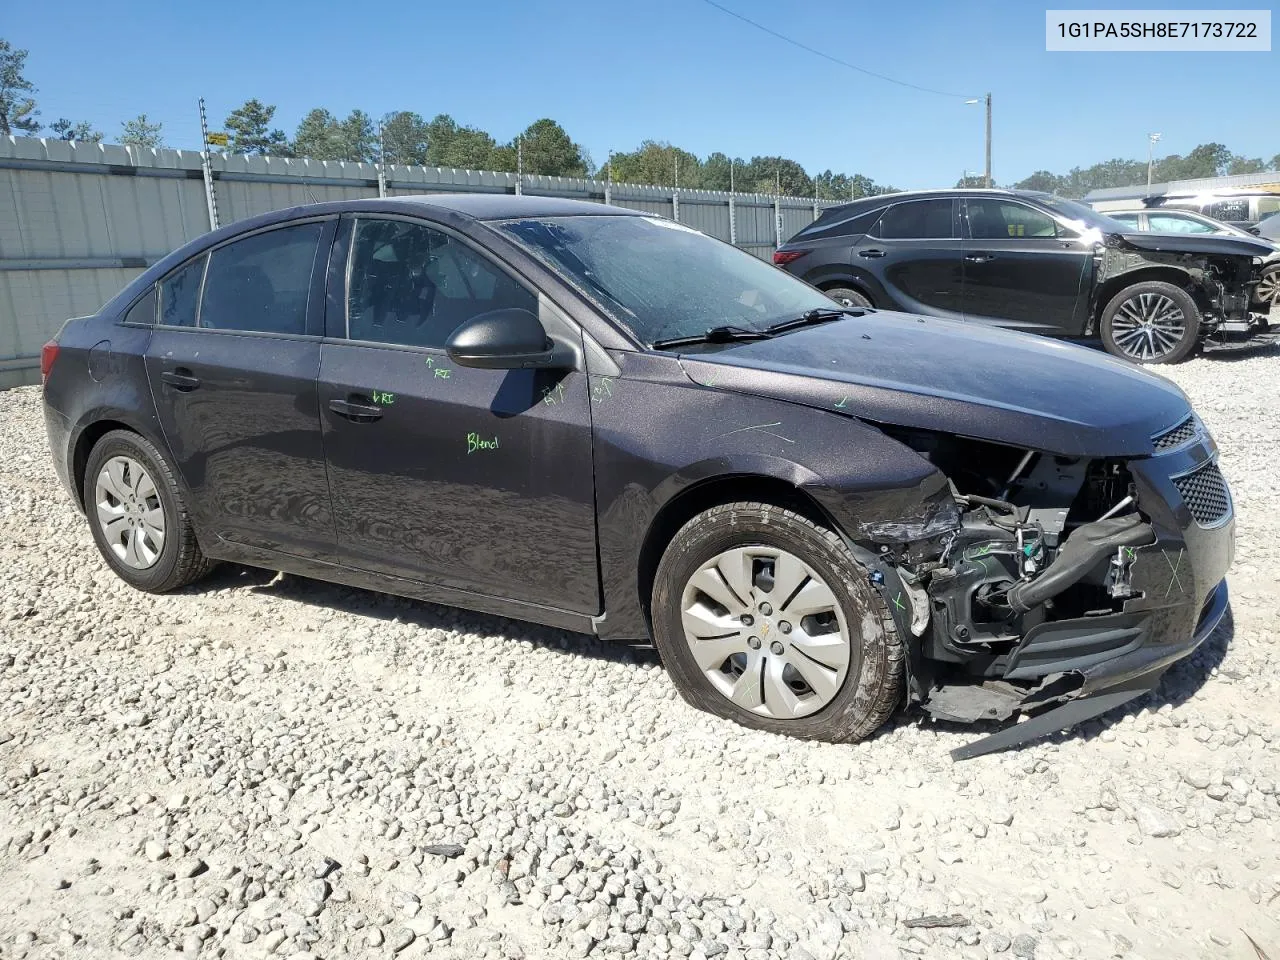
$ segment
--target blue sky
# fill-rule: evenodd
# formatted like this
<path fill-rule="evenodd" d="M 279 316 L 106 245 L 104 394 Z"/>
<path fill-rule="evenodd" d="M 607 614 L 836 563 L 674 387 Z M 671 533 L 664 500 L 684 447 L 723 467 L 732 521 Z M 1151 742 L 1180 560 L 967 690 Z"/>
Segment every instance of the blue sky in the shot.
<path fill-rule="evenodd" d="M 43 121 L 87 119 L 114 140 L 122 120 L 143 112 L 162 121 L 170 146 L 198 147 L 197 97 L 206 97 L 214 130 L 230 110 L 250 96 L 278 105 L 276 121 L 290 133 L 306 110 L 320 105 L 342 114 L 357 106 L 376 116 L 400 108 L 430 116 L 443 112 L 506 140 L 539 116 L 556 118 L 599 164 L 610 150 L 632 149 L 644 138 L 667 140 L 703 156 L 717 149 L 733 155 L 778 154 L 793 157 L 813 173 L 829 167 L 906 188 L 950 185 L 965 171 L 979 172 L 983 163 L 983 108 L 867 77 L 787 45 L 698 0 L 599 0 L 589 3 L 552 0 L 359 4 L 312 0 L 308 5 L 228 0 L 211 3 L 64 1 L 8 4 L 0 35 L 29 52 L 27 76 L 36 83 Z M 988 3 L 720 0 L 725 6 L 834 56 L 916 84 L 973 96 L 994 93 L 994 174 L 998 182 L 1012 182 L 1041 167 L 1057 172 L 1116 156 L 1145 158 L 1147 132 L 1161 131 L 1164 152 L 1185 152 L 1201 141 L 1220 141 L 1237 153 L 1268 158 L 1280 152 L 1275 96 L 1280 84 L 1278 53 L 1047 53 L 1044 49 L 1044 9 L 1068 4 Z M 1236 8 L 1249 4 L 1145 4 L 1131 1 L 1124 8 Z"/>

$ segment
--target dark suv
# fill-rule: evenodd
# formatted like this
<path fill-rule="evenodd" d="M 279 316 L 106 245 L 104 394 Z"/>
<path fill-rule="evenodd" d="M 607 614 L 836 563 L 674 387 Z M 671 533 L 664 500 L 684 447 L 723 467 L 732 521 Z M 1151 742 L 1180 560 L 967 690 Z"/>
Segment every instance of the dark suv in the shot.
<path fill-rule="evenodd" d="M 218 561 L 236 562 L 486 611 L 623 641 L 654 640 L 675 685 L 692 704 L 751 726 L 803 737 L 852 740 L 870 735 L 905 698 L 951 720 L 1035 715 L 987 744 L 989 748 L 1061 728 L 1149 689 L 1169 664 L 1189 654 L 1223 616 L 1235 521 L 1213 441 L 1176 386 L 1091 350 L 937 319 L 846 309 L 767 263 L 671 221 L 599 204 L 543 198 L 463 195 L 318 204 L 264 215 L 197 239 L 149 269 L 94 316 L 69 321 L 42 355 L 46 423 L 54 462 L 109 567 L 138 589 L 169 592 L 200 579 Z"/>
<path fill-rule="evenodd" d="M 1153 235 L 1113 221 L 1083 204 L 1041 193 L 992 190 L 967 190 L 893 194 L 868 198 L 828 210 L 774 253 L 774 262 L 846 304 L 879 307 L 1005 327 L 1054 336 L 1083 338 L 1100 336 L 1108 352 L 1139 363 L 1178 362 L 1205 339 L 1252 338 L 1269 332 L 1266 318 L 1249 310 L 1262 259 L 1272 252 L 1270 245 L 1237 238 Z"/>

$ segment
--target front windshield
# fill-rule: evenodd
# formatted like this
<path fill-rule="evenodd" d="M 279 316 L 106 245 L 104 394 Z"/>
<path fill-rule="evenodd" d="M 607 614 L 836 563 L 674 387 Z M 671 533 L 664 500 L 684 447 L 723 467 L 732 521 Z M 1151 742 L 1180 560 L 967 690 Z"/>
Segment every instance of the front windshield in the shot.
<path fill-rule="evenodd" d="M 1126 233 L 1133 232 L 1135 225 L 1122 222 L 1100 213 L 1082 202 L 1054 196 L 1037 196 L 1035 200 L 1053 209 L 1070 219 L 1082 223 L 1082 229 L 1091 227 L 1101 231 Z"/>
<path fill-rule="evenodd" d="M 643 216 L 593 215 L 512 220 L 496 224 L 529 251 L 570 280 L 585 294 L 644 343 L 705 333 L 710 327 L 727 326 L 760 332 L 771 325 L 796 318 L 810 309 L 838 309 L 825 295 L 781 270 L 738 249 L 669 220 Z"/>

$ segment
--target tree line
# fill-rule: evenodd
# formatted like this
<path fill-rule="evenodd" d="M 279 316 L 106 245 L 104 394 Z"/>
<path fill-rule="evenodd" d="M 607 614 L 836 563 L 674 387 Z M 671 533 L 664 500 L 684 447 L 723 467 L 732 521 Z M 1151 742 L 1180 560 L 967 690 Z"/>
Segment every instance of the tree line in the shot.
<path fill-rule="evenodd" d="M 501 142 L 484 130 L 459 123 L 446 113 L 428 120 L 416 112 L 404 110 L 387 113 L 378 121 L 358 108 L 342 119 L 323 107 L 310 110 L 291 136 L 273 124 L 277 108 L 254 97 L 229 113 L 224 121 L 229 153 L 431 166 L 612 180 L 616 182 L 847 200 L 895 191 L 861 174 L 838 173 L 828 169 L 811 176 L 799 162 L 778 155 L 756 156 L 746 160 L 715 151 L 704 158 L 666 142 L 645 139 L 635 150 L 611 153 L 598 164 L 554 119 L 538 119 L 510 141 Z M 36 87 L 23 75 L 28 53 L 0 38 L 0 134 L 39 135 L 43 130 L 54 137 L 83 142 L 101 142 L 105 136 L 89 123 L 61 117 L 45 127 L 35 100 Z M 1076 167 L 1061 175 L 1042 169 L 1013 184 L 1013 188 L 1041 190 L 1068 197 L 1081 197 L 1093 189 L 1146 183 L 1147 165 L 1143 160 L 1112 159 L 1086 168 Z M 1158 182 L 1280 169 L 1280 153 L 1268 161 L 1236 155 L 1221 143 L 1201 144 L 1186 155 L 1167 155 L 1156 160 L 1151 178 Z M 162 124 L 142 115 L 123 122 L 115 141 L 128 146 L 157 149 L 166 145 Z M 955 186 L 982 186 L 982 177 L 964 177 Z"/>
<path fill-rule="evenodd" d="M 893 191 L 863 175 L 838 173 L 829 169 L 811 177 L 799 162 L 780 156 L 731 157 L 718 151 L 704 158 L 668 143 L 645 139 L 635 150 L 612 153 L 598 164 L 553 118 L 538 119 L 509 141 L 500 142 L 487 131 L 460 123 L 446 113 L 429 120 L 412 110 L 392 111 L 378 120 L 358 108 L 342 118 L 319 106 L 304 116 L 291 136 L 274 124 L 276 107 L 254 97 L 226 115 L 222 126 L 229 139 L 227 151 L 238 154 L 419 165 L 571 177 L 592 177 L 630 183 L 812 197 L 831 200 L 849 199 Z M 16 49 L 0 38 L 0 134 L 47 135 L 80 142 L 103 142 L 104 134 L 89 123 L 61 117 L 45 126 L 35 103 L 36 87 L 23 75 L 28 51 Z M 142 114 L 124 122 L 113 141 L 139 148 L 166 147 L 163 125 Z"/>
<path fill-rule="evenodd" d="M 1147 182 L 1148 165 L 1146 160 L 1114 158 L 1085 168 L 1076 166 L 1064 174 L 1056 174 L 1048 170 L 1039 170 L 1011 185 L 1015 189 L 1037 190 L 1071 198 L 1080 198 L 1095 189 L 1141 185 Z M 1280 171 L 1280 152 L 1268 160 L 1258 157 L 1251 158 L 1235 154 L 1223 144 L 1212 142 L 1199 145 L 1185 155 L 1172 154 L 1156 158 L 1152 166 L 1151 181 L 1155 183 L 1274 171 Z M 957 187 L 976 187 L 984 185 L 982 178 L 970 176 L 957 181 Z"/>

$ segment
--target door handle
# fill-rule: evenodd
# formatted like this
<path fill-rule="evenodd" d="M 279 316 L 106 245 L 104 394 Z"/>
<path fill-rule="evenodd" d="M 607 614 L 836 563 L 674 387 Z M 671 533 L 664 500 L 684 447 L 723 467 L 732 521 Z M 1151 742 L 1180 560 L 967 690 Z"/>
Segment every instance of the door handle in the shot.
<path fill-rule="evenodd" d="M 884 250 L 874 248 L 859 251 L 858 256 L 865 258 L 881 258 L 887 255 Z"/>
<path fill-rule="evenodd" d="M 193 375 L 189 368 L 179 367 L 172 370 L 163 371 L 160 376 L 163 382 L 182 392 L 189 392 L 198 388 L 201 384 L 201 380 Z"/>
<path fill-rule="evenodd" d="M 357 423 L 366 423 L 376 421 L 382 417 L 383 411 L 381 407 L 372 403 L 369 399 L 353 395 L 352 397 L 346 400 L 336 399 L 330 401 L 329 406 L 330 410 L 345 418 Z"/>
<path fill-rule="evenodd" d="M 997 258 L 991 254 L 981 253 L 979 254 L 970 254 L 965 256 L 964 259 L 969 262 L 976 263 L 986 263 Z"/>

